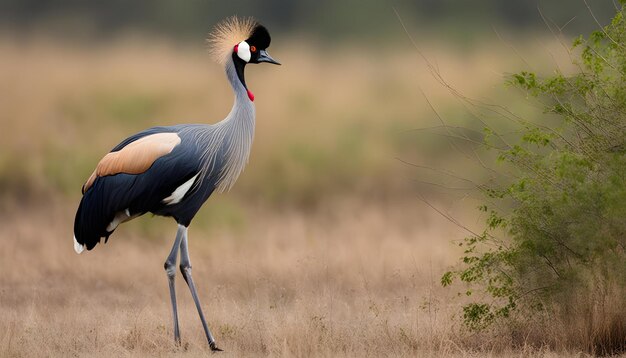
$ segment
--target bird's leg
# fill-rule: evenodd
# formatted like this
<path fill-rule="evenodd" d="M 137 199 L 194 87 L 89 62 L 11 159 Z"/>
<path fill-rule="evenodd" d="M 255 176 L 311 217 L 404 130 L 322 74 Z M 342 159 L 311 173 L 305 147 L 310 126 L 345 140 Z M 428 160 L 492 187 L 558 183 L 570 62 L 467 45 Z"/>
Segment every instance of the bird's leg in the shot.
<path fill-rule="evenodd" d="M 187 228 L 179 224 L 175 241 L 170 253 L 165 262 L 164 267 L 168 278 L 171 301 L 173 313 L 174 334 L 175 342 L 179 345 L 181 340 L 180 336 L 175 289 L 175 279 L 177 258 L 183 237 L 186 235 Z"/>
<path fill-rule="evenodd" d="M 180 269 L 184 279 L 188 285 L 197 309 L 210 347 L 212 351 L 222 351 L 216 345 L 215 340 L 209 329 L 204 316 L 198 296 L 196 290 L 191 273 L 191 269 L 192 269 L 189 257 L 187 235 L 187 230 L 185 229 L 180 247 L 181 257 Z"/>

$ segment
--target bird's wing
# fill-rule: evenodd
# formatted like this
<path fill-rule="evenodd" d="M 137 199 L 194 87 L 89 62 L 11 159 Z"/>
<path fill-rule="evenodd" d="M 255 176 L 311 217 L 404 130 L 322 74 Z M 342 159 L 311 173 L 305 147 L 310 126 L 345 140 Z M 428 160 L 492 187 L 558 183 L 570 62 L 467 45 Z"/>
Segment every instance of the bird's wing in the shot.
<path fill-rule="evenodd" d="M 177 190 L 187 183 L 193 184 L 200 170 L 200 155 L 194 141 L 185 138 L 174 127 L 166 127 L 158 131 L 151 129 L 129 138 L 116 147 L 101 160 L 89 181 L 84 185 L 84 194 L 76 214 L 74 233 L 78 244 L 83 245 L 89 250 L 99 242 L 101 237 L 108 237 L 117 226 L 112 224 L 117 215 L 124 215 L 124 219 L 132 217 L 178 203 L 191 188 L 191 184 L 186 190 Z M 168 202 L 169 197 L 175 198 Z"/>
<path fill-rule="evenodd" d="M 145 135 L 127 143 L 118 149 L 119 145 L 101 159 L 96 168 L 83 186 L 82 190 L 83 194 L 90 188 L 98 177 L 108 176 L 122 173 L 127 174 L 139 174 L 144 172 L 151 167 L 156 160 L 161 157 L 172 152 L 175 147 L 180 144 L 181 139 L 176 132 L 163 132 Z"/>

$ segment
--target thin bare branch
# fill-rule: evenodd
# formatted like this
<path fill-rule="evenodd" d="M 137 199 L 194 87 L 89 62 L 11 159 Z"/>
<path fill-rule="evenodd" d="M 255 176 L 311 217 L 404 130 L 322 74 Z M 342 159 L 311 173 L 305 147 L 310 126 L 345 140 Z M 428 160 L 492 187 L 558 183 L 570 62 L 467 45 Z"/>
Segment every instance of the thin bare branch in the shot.
<path fill-rule="evenodd" d="M 481 235 L 479 235 L 470 229 L 465 225 L 461 224 L 458 220 L 443 211 L 432 204 L 425 198 L 420 194 L 421 195 L 417 195 L 417 198 L 424 203 L 434 210 L 443 217 L 458 227 L 462 229 L 472 235 L 477 237 Z"/>

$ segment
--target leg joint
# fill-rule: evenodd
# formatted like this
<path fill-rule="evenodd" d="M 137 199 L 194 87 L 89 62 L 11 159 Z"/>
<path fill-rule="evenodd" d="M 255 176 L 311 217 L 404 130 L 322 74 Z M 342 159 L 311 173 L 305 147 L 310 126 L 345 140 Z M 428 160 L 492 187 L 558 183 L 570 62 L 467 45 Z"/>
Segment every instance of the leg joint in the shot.
<path fill-rule="evenodd" d="M 182 263 L 179 266 L 181 273 L 190 272 L 192 268 L 191 264 L 189 263 L 180 262 Z"/>
<path fill-rule="evenodd" d="M 166 272 L 168 277 L 172 278 L 175 277 L 176 269 L 175 263 L 172 263 L 168 261 L 167 260 L 164 264 L 164 268 Z"/>

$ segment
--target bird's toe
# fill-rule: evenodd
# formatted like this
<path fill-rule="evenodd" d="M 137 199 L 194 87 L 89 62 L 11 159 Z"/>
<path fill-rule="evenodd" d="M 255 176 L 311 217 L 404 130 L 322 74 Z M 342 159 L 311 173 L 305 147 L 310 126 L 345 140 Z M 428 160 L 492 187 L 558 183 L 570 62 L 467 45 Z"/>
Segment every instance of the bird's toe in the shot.
<path fill-rule="evenodd" d="M 217 347 L 216 343 L 214 342 L 213 342 L 209 344 L 210 346 L 211 351 L 216 352 L 222 352 L 223 350 Z"/>

